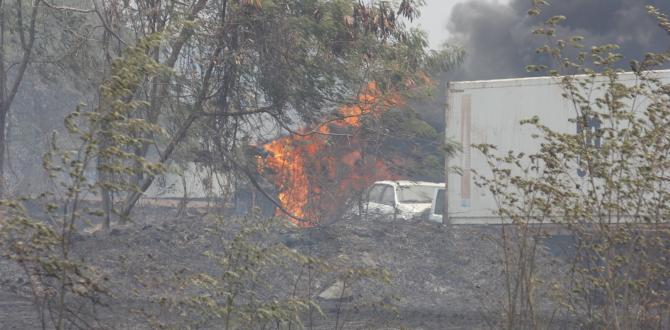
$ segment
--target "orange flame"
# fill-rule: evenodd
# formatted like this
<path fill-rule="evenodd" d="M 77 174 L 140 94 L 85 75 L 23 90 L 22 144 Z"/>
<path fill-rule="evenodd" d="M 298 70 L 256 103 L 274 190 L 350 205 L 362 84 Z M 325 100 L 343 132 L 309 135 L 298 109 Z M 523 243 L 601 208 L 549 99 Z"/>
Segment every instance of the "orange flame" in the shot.
<path fill-rule="evenodd" d="M 291 214 L 307 221 L 290 220 L 300 227 L 314 226 L 323 216 L 332 216 L 353 191 L 360 191 L 376 180 L 396 178 L 381 160 L 366 161 L 360 151 L 354 148 L 358 146 L 355 138 L 350 140 L 350 150 L 343 155 L 335 156 L 336 148 L 330 142 L 330 127 L 322 124 L 312 135 L 296 134 L 282 137 L 263 146 L 270 154 L 266 160 L 266 167 L 274 171 L 273 180 L 278 190 L 278 199 L 282 206 Z M 342 106 L 339 110 L 340 119 L 336 120 L 331 124 L 340 127 L 361 127 L 361 117 L 366 115 L 379 116 L 391 107 L 401 104 L 400 98 L 393 95 L 384 97 L 377 87 L 376 83 L 372 82 L 363 89 L 358 98 L 358 104 Z M 278 216 L 283 212 L 278 211 Z"/>
<path fill-rule="evenodd" d="M 317 135 L 297 136 L 286 136 L 273 141 L 265 145 L 263 148 L 271 154 L 266 161 L 266 166 L 276 172 L 275 176 L 275 182 L 279 191 L 278 196 L 279 201 L 284 208 L 290 213 L 296 217 L 301 218 L 307 218 L 306 208 L 310 198 L 311 186 L 306 169 L 306 163 L 317 156 L 318 151 L 322 149 L 325 145 L 326 141 L 322 136 Z M 294 221 L 297 225 L 311 225 L 308 223 Z M 327 127 L 323 126 L 320 130 L 323 133 L 327 133 Z"/>

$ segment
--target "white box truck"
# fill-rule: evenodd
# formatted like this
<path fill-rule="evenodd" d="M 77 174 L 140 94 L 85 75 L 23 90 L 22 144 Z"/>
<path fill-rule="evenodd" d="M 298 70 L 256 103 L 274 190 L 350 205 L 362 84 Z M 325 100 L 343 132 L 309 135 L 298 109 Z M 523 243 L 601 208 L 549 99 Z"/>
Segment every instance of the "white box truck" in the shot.
<path fill-rule="evenodd" d="M 446 128 L 446 140 L 461 144 L 462 151 L 445 161 L 445 167 L 447 178 L 447 194 L 439 193 L 446 198 L 450 222 L 454 224 L 500 224 L 501 220 L 496 213 L 497 208 L 494 200 L 487 188 L 480 188 L 475 185 L 472 170 L 482 173 L 491 173 L 484 155 L 470 146 L 477 144 L 491 144 L 497 146 L 498 152 L 505 153 L 509 150 L 529 154 L 539 150 L 539 142 L 530 136 L 537 131 L 530 125 L 521 125 L 520 121 L 538 116 L 542 123 L 557 131 L 576 133 L 577 125 L 569 120 L 576 118 L 576 111 L 570 101 L 562 96 L 564 91 L 559 77 L 534 77 L 528 78 L 477 81 L 450 82 L 447 87 Z M 636 84 L 637 80 L 635 74 L 623 73 L 619 77 L 619 82 L 629 85 Z M 664 82 L 670 83 L 670 69 L 649 73 Z M 441 222 L 441 215 L 431 214 L 433 221 Z M 459 172 L 447 170 L 451 167 L 461 168 Z"/>

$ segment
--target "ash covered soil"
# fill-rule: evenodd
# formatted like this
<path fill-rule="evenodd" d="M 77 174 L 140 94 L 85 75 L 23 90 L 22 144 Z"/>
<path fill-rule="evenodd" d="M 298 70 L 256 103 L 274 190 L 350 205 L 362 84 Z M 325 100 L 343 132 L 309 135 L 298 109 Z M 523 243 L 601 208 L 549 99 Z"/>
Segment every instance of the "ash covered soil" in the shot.
<path fill-rule="evenodd" d="M 329 263 L 345 266 L 383 268 L 390 274 L 390 282 L 363 280 L 344 289 L 338 286 L 338 280 L 334 274 L 319 274 L 310 279 L 309 289 L 301 289 L 297 294 L 308 295 L 320 305 L 323 314 L 313 313 L 301 316 L 305 327 L 313 329 L 462 329 L 495 328 L 501 316 L 503 281 L 501 277 L 500 244 L 495 240 L 501 230 L 495 226 L 456 226 L 449 231 L 444 226 L 425 222 L 392 222 L 343 219 L 327 226 L 305 229 L 280 226 L 262 238 L 264 244 L 280 243 L 293 250 Z M 97 308 L 97 316 L 106 327 L 117 329 L 148 329 L 157 327 L 156 322 L 169 325 L 178 318 L 174 310 L 161 303 L 179 295 L 177 278 L 182 274 L 204 272 L 217 275 L 222 269 L 202 253 L 220 249 L 226 238 L 209 230 L 211 215 L 176 216 L 174 209 L 153 207 L 137 210 L 133 225 L 115 227 L 110 232 L 84 231 L 75 237 L 73 251 L 78 259 L 94 267 L 103 274 L 101 280 L 113 297 L 105 300 L 106 307 Z M 0 260 L 0 329 L 26 329 L 39 328 L 29 293 L 28 281 L 19 267 L 5 260 Z M 307 281 L 304 272 L 296 270 L 286 272 L 276 269 L 265 276 L 272 287 L 270 291 L 296 294 L 296 283 Z M 559 267 L 555 258 L 548 255 L 540 259 L 540 273 L 554 274 Z M 341 292 L 339 296 L 329 297 L 327 291 Z M 215 323 L 206 328 L 221 328 Z"/>

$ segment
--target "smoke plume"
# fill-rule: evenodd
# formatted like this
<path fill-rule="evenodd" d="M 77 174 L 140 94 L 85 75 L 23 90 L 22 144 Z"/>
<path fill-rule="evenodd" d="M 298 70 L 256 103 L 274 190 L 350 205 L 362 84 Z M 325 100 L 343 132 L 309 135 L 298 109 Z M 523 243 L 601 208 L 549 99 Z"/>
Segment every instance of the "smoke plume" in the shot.
<path fill-rule="evenodd" d="M 531 75 L 524 70 L 525 65 L 540 63 L 547 60 L 536 54 L 535 49 L 544 43 L 543 38 L 531 35 L 532 30 L 547 18 L 557 14 L 568 17 L 558 32 L 562 36 L 582 35 L 586 46 L 610 43 L 615 43 L 621 46 L 619 52 L 625 56 L 627 60 L 620 62 L 625 69 L 629 60 L 641 58 L 646 52 L 658 52 L 670 49 L 670 37 L 658 27 L 656 21 L 646 13 L 645 5 L 650 4 L 655 6 L 665 13 L 670 15 L 670 0 L 552 0 L 550 7 L 544 7 L 542 15 L 535 17 L 528 16 L 527 12 L 531 5 L 529 0 L 513 0 L 508 4 L 479 0 L 473 0 L 455 5 L 446 28 L 451 36 L 450 43 L 460 45 L 465 49 L 467 56 L 461 67 L 450 75 L 449 80 L 466 80 L 489 79 L 518 77 Z"/>

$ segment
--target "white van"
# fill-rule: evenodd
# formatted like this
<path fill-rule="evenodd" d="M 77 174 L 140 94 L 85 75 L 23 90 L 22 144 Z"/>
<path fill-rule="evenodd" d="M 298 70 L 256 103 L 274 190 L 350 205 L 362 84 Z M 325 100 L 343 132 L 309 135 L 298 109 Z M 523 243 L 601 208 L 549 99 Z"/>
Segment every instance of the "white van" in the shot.
<path fill-rule="evenodd" d="M 439 188 L 444 187 L 444 184 L 439 183 L 415 181 L 401 180 L 399 181 L 381 181 L 375 182 L 368 191 L 363 206 L 363 213 L 369 216 L 405 220 L 414 219 L 420 217 L 431 208 L 435 191 Z"/>

